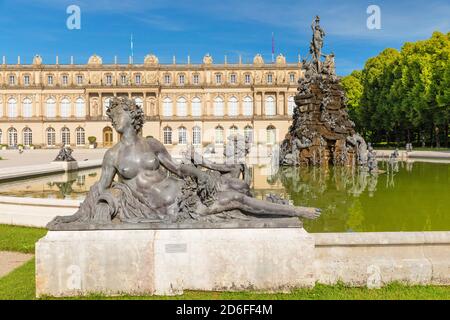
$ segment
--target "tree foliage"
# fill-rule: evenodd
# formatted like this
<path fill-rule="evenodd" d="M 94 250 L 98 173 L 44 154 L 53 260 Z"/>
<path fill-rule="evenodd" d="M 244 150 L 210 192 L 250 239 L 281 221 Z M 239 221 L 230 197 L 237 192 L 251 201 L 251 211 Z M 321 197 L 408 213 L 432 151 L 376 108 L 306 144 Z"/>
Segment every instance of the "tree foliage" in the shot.
<path fill-rule="evenodd" d="M 407 142 L 415 142 L 419 144 L 423 141 L 439 146 L 443 138 L 447 147 L 450 116 L 450 33 L 445 34 L 435 31 L 430 39 L 405 44 L 400 51 L 390 48 L 384 50 L 378 56 L 368 59 L 362 71 L 356 71 L 342 79 L 342 84 L 346 92 L 350 114 L 359 129 L 369 141 L 376 142 L 382 141 L 402 143 Z"/>

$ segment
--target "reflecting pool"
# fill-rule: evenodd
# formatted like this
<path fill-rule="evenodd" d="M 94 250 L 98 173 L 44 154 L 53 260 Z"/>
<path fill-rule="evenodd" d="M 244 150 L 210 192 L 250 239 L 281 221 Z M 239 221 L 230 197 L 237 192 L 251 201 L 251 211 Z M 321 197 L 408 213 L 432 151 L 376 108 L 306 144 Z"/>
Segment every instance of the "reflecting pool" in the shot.
<path fill-rule="evenodd" d="M 296 205 L 322 208 L 322 216 L 314 221 L 304 221 L 305 229 L 310 232 L 359 232 L 382 231 L 431 231 L 450 230 L 450 163 L 410 162 L 399 162 L 392 166 L 385 162 L 380 162 L 380 167 L 385 173 L 373 175 L 363 171 L 357 171 L 350 168 L 272 168 L 267 165 L 253 165 L 250 170 L 252 175 L 254 195 L 261 199 L 271 192 L 289 199 Z M 83 199 L 90 188 L 100 177 L 100 168 L 3 183 L 0 184 L 0 195 L 13 196 L 64 199 Z"/>

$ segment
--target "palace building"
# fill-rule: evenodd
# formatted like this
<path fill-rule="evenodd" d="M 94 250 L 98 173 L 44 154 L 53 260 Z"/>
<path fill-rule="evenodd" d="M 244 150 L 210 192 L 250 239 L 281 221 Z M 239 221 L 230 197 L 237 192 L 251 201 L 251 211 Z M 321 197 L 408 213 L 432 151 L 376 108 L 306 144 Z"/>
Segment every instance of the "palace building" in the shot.
<path fill-rule="evenodd" d="M 287 63 L 285 57 L 280 54 L 274 63 L 266 63 L 258 53 L 251 64 L 214 64 L 211 55 L 204 56 L 202 64 L 160 64 L 157 57 L 153 55 L 146 56 L 143 64 L 102 64 L 102 58 L 96 55 L 91 56 L 86 65 L 66 64 L 43 64 L 41 56 L 35 56 L 32 64 L 21 64 L 19 57 L 16 65 L 6 64 L 4 58 L 0 70 L 0 143 L 11 148 L 19 146 L 49 148 L 64 145 L 81 148 L 89 146 L 88 137 L 94 136 L 99 147 L 107 147 L 118 141 L 118 137 L 105 113 L 110 98 L 114 96 L 126 96 L 132 98 L 144 109 L 146 120 L 143 130 L 143 136 L 153 136 L 168 146 L 191 144 L 198 145 L 223 144 L 229 134 L 237 132 L 247 136 L 253 143 L 270 145 L 279 142 L 284 138 L 291 121 L 298 79 L 302 76 L 300 63 Z"/>

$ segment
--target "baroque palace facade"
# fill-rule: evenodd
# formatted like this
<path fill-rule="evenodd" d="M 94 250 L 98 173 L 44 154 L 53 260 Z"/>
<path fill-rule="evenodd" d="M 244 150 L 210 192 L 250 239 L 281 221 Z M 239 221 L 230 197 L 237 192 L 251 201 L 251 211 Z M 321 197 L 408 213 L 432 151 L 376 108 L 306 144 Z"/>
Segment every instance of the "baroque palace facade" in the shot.
<path fill-rule="evenodd" d="M 204 146 L 211 143 L 217 145 L 223 144 L 229 134 L 238 132 L 249 137 L 253 143 L 270 145 L 280 142 L 286 133 L 291 121 L 298 79 L 302 76 L 300 63 L 286 63 L 286 59 L 280 54 L 274 63 L 266 63 L 258 53 L 251 64 L 214 64 L 211 55 L 204 56 L 202 64 L 160 64 L 157 57 L 153 55 L 146 56 L 143 64 L 103 64 L 100 56 L 92 55 L 86 65 L 66 64 L 43 64 L 41 56 L 35 56 L 32 64 L 20 64 L 20 57 L 15 65 L 3 63 L 0 67 L 0 143 L 11 148 L 19 146 L 48 148 L 69 145 L 76 148 L 89 146 L 88 137 L 94 136 L 99 146 L 107 147 L 118 141 L 118 134 L 113 130 L 105 112 L 111 96 L 126 96 L 132 98 L 144 109 L 146 120 L 143 130 L 143 135 L 157 138 L 168 146 L 191 144 Z"/>

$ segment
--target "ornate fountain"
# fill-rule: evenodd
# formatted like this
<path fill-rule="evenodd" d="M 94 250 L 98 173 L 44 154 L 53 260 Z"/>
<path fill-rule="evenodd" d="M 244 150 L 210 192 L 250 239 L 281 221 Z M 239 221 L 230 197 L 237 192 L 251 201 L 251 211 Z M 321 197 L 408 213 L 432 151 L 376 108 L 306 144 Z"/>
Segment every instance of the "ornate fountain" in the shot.
<path fill-rule="evenodd" d="M 368 156 L 367 144 L 361 136 L 354 131 L 355 124 L 349 118 L 346 105 L 345 93 L 340 83 L 340 79 L 336 76 L 334 54 L 322 54 L 324 32 L 320 25 L 320 19 L 317 15 L 312 24 L 313 37 L 310 46 L 310 55 L 303 62 L 302 69 L 304 76 L 298 80 L 299 86 L 295 101 L 296 106 L 293 115 L 293 121 L 281 146 L 280 155 L 280 165 L 292 166 L 305 165 L 352 165 L 367 166 Z"/>

